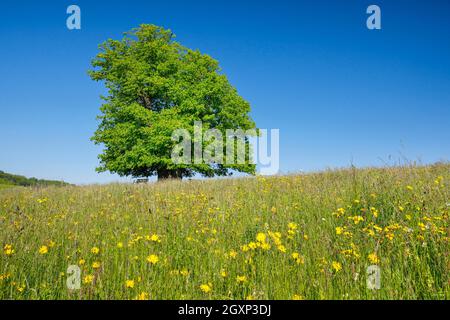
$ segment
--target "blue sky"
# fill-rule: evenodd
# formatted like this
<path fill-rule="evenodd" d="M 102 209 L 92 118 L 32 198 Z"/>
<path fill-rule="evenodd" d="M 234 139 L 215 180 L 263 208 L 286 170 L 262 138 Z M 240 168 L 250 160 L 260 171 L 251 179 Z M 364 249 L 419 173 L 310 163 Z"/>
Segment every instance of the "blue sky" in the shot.
<path fill-rule="evenodd" d="M 172 29 L 182 44 L 206 53 L 219 60 L 223 71 L 241 95 L 251 103 L 253 117 L 259 128 L 280 128 L 280 164 L 282 172 L 308 171 L 353 165 L 360 166 L 394 164 L 405 158 L 426 163 L 450 159 L 450 1 L 365 1 L 361 0 L 299 1 L 71 1 L 19 1 L 0 4 L 0 115 L 0 170 L 42 178 L 61 179 L 74 183 L 106 182 L 120 180 L 116 175 L 96 174 L 97 156 L 101 149 L 89 140 L 96 128 L 103 85 L 90 80 L 87 74 L 91 59 L 97 54 L 97 45 L 108 38 L 120 38 L 124 32 L 144 22 Z M 382 13 L 382 30 L 369 31 L 366 27 L 366 8 L 373 3 L 379 5 Z M 71 4 L 79 4 L 82 14 L 82 29 L 70 31 L 66 27 L 66 8 Z"/>

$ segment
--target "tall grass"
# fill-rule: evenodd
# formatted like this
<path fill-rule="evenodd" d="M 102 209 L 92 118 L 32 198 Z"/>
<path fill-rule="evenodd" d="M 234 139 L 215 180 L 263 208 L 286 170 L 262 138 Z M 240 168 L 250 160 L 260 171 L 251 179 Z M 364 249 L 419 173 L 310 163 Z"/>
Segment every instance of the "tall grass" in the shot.
<path fill-rule="evenodd" d="M 0 256 L 0 299 L 329 299 L 446 299 L 450 298 L 449 277 L 449 196 L 450 164 L 438 164 L 432 166 L 387 168 L 349 169 L 310 174 L 275 177 L 173 182 L 166 182 L 147 185 L 115 184 L 104 186 L 5 189 L 0 192 L 0 242 L 2 249 Z M 78 265 L 81 269 L 81 290 L 68 290 L 66 284 L 68 265 Z M 366 269 L 370 264 L 380 267 L 381 285 L 379 289 L 368 289 Z"/>

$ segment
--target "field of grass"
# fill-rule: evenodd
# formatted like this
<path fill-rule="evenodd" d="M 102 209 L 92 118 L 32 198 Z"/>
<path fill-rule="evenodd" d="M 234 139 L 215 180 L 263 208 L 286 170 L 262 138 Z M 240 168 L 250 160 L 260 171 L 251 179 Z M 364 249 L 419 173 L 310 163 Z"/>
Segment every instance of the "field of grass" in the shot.
<path fill-rule="evenodd" d="M 430 166 L 372 169 L 351 169 L 301 175 L 200 181 L 164 182 L 148 185 L 113 184 L 105 186 L 61 187 L 6 189 L 0 191 L 0 299 L 450 299 L 449 219 L 450 203 L 450 164 L 439 164 Z M 68 265 L 78 265 L 81 270 L 81 290 L 68 290 L 66 284 Z M 367 268 L 370 264 L 379 266 L 381 283 L 379 290 L 367 288 Z"/>

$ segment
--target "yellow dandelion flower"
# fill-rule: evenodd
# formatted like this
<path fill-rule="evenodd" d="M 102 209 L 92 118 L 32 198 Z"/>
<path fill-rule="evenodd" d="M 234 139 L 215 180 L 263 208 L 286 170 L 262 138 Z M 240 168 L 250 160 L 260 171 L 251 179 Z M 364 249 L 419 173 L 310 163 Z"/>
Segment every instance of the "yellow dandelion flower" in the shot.
<path fill-rule="evenodd" d="M 80 266 L 85 264 L 86 261 L 83 259 L 81 259 L 80 258 L 79 263 Z"/>
<path fill-rule="evenodd" d="M 39 249 L 39 253 L 42 255 L 47 254 L 48 252 L 48 247 L 44 245 L 45 246 L 41 246 Z"/>
<path fill-rule="evenodd" d="M 342 270 L 342 266 L 341 263 L 334 261 L 332 263 L 332 267 L 335 272 L 338 272 Z"/>
<path fill-rule="evenodd" d="M 83 283 L 86 284 L 91 284 L 93 282 L 94 278 L 94 276 L 92 275 L 86 275 L 83 280 Z"/>
<path fill-rule="evenodd" d="M 135 300 L 149 300 L 149 294 L 147 292 L 144 292 L 140 293 L 140 294 L 136 296 Z"/>
<path fill-rule="evenodd" d="M 123 243 L 122 242 L 118 242 L 117 244 L 117 248 L 120 248 L 118 249 L 123 248 Z"/>
<path fill-rule="evenodd" d="M 150 238 L 151 241 L 156 242 L 161 242 L 160 237 L 156 234 L 152 234 L 152 236 Z"/>
<path fill-rule="evenodd" d="M 94 269 L 99 269 L 101 265 L 101 263 L 96 261 L 97 262 L 93 262 L 92 267 Z"/>
<path fill-rule="evenodd" d="M 266 237 L 265 233 L 258 233 L 256 237 L 256 240 L 259 242 L 264 242 L 266 241 Z"/>
<path fill-rule="evenodd" d="M 236 258 L 237 254 L 237 252 L 233 250 L 232 249 L 229 253 L 229 256 L 232 258 Z"/>
<path fill-rule="evenodd" d="M 11 244 L 6 244 L 4 247 L 4 254 L 8 256 L 13 255 L 15 251 L 14 250 Z"/>
<path fill-rule="evenodd" d="M 134 288 L 135 284 L 135 281 L 133 280 L 126 280 L 126 283 L 125 284 L 127 288 Z"/>
<path fill-rule="evenodd" d="M 294 294 L 292 298 L 292 300 L 304 300 L 304 299 L 301 295 L 295 294 Z"/>
<path fill-rule="evenodd" d="M 294 230 L 296 230 L 298 227 L 299 226 L 295 223 L 291 222 L 288 224 L 288 228 Z"/>
<path fill-rule="evenodd" d="M 344 229 L 341 227 L 336 227 L 335 230 L 337 235 L 341 235 L 342 234 Z"/>
<path fill-rule="evenodd" d="M 91 253 L 94 254 L 98 254 L 100 251 L 101 250 L 97 247 L 93 247 L 92 249 L 91 247 Z"/>
<path fill-rule="evenodd" d="M 223 276 L 223 278 L 227 277 L 227 272 L 225 270 L 221 270 L 220 274 L 222 278 Z"/>
<path fill-rule="evenodd" d="M 278 245 L 277 247 L 279 251 L 283 252 L 284 254 L 286 251 L 286 247 L 283 245 Z"/>
<path fill-rule="evenodd" d="M 148 262 L 154 265 L 159 262 L 159 257 L 156 255 L 152 254 L 148 256 L 147 259 Z"/>
<path fill-rule="evenodd" d="M 211 284 L 204 284 L 200 285 L 200 290 L 205 293 L 208 293 L 212 291 L 212 287 Z"/>
<path fill-rule="evenodd" d="M 379 263 L 380 260 L 379 259 L 376 253 L 372 253 L 368 255 L 368 258 L 371 263 L 375 264 Z"/>
<path fill-rule="evenodd" d="M 237 276 L 236 278 L 236 281 L 239 283 L 243 283 L 247 281 L 247 279 L 245 275 L 241 276 Z"/>

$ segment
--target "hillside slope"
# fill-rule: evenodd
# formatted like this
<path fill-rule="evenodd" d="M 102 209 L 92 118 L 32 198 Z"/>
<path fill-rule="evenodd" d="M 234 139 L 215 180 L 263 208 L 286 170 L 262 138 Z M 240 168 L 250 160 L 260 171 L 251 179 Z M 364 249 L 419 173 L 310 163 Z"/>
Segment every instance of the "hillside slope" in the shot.
<path fill-rule="evenodd" d="M 0 242 L 4 247 L 0 255 L 0 299 L 311 299 L 450 299 L 449 217 L 450 207 L 450 164 L 440 164 L 431 166 L 372 169 L 351 169 L 282 177 L 163 182 L 148 185 L 116 184 L 98 186 L 4 190 L 0 192 Z M 78 265 L 81 270 L 82 289 L 74 291 L 67 290 L 65 273 L 69 265 Z M 380 283 L 369 272 L 369 266 L 377 266 Z"/>

